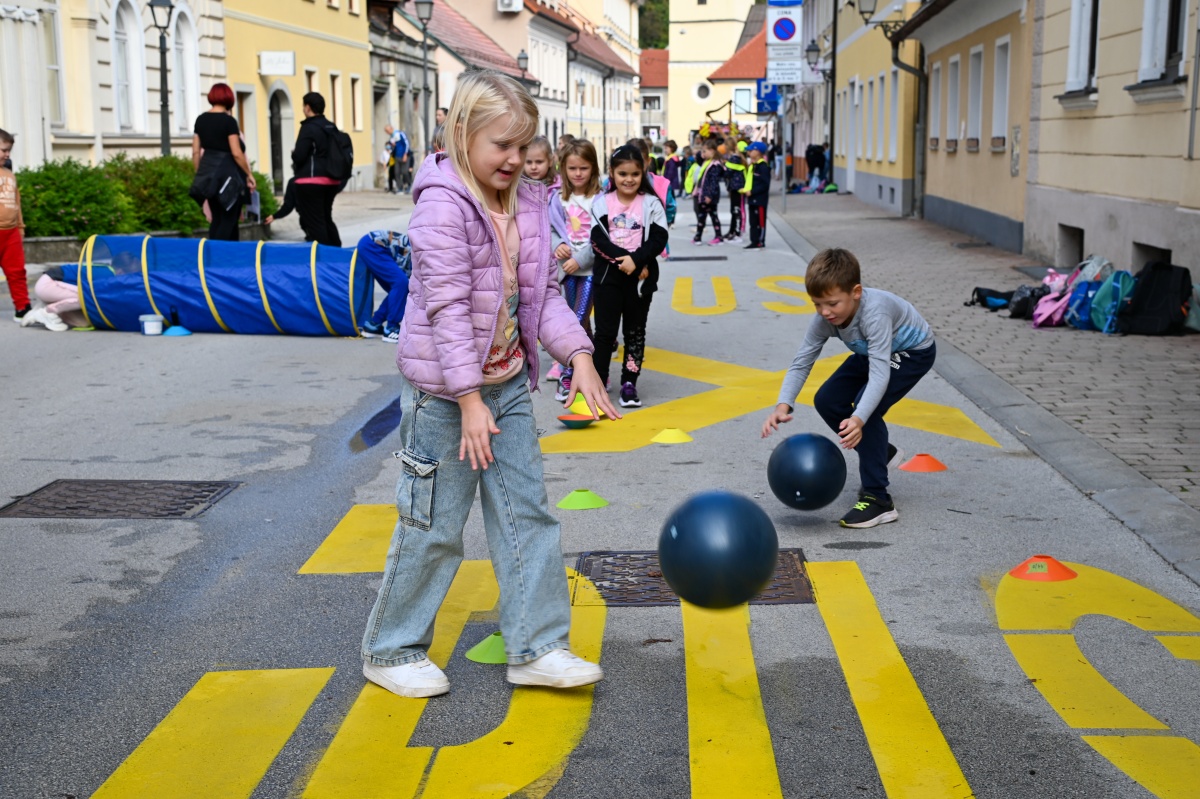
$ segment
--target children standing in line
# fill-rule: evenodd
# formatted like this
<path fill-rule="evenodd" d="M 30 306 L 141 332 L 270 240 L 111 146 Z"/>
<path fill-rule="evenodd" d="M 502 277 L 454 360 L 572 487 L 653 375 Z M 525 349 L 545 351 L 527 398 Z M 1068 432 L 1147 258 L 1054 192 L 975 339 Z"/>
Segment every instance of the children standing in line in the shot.
<path fill-rule="evenodd" d="M 698 245 L 704 243 L 703 237 L 706 221 L 711 217 L 715 236 L 708 244 L 715 246 L 723 243 L 720 220 L 718 215 L 720 192 L 724 169 L 718 158 L 717 144 L 712 141 L 706 141 L 701 148 L 702 163 L 696 176 L 694 192 L 697 221 L 697 228 L 693 243 Z"/>
<path fill-rule="evenodd" d="M 601 191 L 599 177 L 600 171 L 595 147 L 588 140 L 574 140 L 561 149 L 559 167 L 563 188 L 550 199 L 551 242 L 559 267 L 559 279 L 567 304 L 571 307 L 585 332 L 592 337 L 590 317 L 593 303 L 593 265 L 594 255 L 591 244 L 592 204 Z M 571 395 L 573 369 L 562 369 L 555 400 L 564 401 Z"/>
<path fill-rule="evenodd" d="M 507 679 L 511 684 L 568 687 L 590 684 L 603 678 L 602 669 L 569 652 L 570 601 L 561 552 L 559 523 L 549 510 L 530 392 L 536 385 L 539 340 L 555 358 L 575 367 L 573 394 L 582 394 L 589 406 L 619 419 L 593 367 L 590 342 L 558 290 L 548 238 L 548 206 L 545 186 L 521 178 L 527 146 L 537 131 L 538 105 L 515 79 L 483 69 L 461 76 L 445 127 L 447 153 L 429 155 L 414 184 L 415 205 L 409 229 L 414 261 L 408 306 L 402 325 L 397 360 L 402 375 L 401 474 L 396 491 L 399 519 L 387 557 L 384 577 L 361 644 L 365 678 L 400 696 L 425 697 L 447 693 L 450 683 L 428 656 L 436 614 L 463 559 L 463 529 L 478 489 L 484 511 L 484 526 L 500 592 L 500 624 L 508 661 Z"/>
<path fill-rule="evenodd" d="M 618 328 L 622 331 L 624 343 L 619 404 L 623 407 L 641 407 L 642 403 L 636 388 L 644 357 L 646 324 L 653 293 L 657 288 L 659 270 L 657 260 L 667 243 L 668 233 L 665 209 L 656 197 L 639 148 L 624 144 L 611 154 L 609 189 L 594 200 L 591 240 L 598 259 L 595 266 L 595 349 L 593 356 L 596 372 L 607 382 L 611 357 L 615 347 Z"/>
<path fill-rule="evenodd" d="M 770 194 L 771 169 L 765 158 L 767 147 L 763 142 L 754 142 L 747 146 L 746 153 L 750 161 L 747 184 L 743 189 L 746 200 L 750 231 L 750 242 L 744 249 L 757 249 L 765 247 L 765 226 L 767 207 Z"/>
<path fill-rule="evenodd" d="M 862 287 L 859 261 L 845 249 L 827 249 L 815 255 L 806 269 L 805 285 L 820 317 L 809 324 L 804 340 L 785 376 L 776 407 L 764 422 L 761 435 L 765 437 L 792 418 L 793 405 L 827 339 L 839 337 L 853 352 L 816 392 L 814 406 L 827 425 L 840 436 L 843 448 L 858 450 L 861 488 L 857 504 L 838 522 L 845 528 L 867 528 L 899 519 L 888 489 L 888 466 L 903 459 L 898 449 L 890 443 L 884 416 L 931 369 L 937 353 L 932 329 L 911 304 L 893 293 Z"/>

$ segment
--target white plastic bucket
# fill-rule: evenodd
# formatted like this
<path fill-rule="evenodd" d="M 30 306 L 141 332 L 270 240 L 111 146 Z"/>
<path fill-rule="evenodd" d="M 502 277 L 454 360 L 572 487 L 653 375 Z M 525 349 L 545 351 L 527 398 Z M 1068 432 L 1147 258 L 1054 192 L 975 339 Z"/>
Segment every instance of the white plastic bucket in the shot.
<path fill-rule="evenodd" d="M 162 335 L 163 331 L 163 316 L 156 314 L 139 315 L 139 321 L 141 325 L 143 335 Z"/>

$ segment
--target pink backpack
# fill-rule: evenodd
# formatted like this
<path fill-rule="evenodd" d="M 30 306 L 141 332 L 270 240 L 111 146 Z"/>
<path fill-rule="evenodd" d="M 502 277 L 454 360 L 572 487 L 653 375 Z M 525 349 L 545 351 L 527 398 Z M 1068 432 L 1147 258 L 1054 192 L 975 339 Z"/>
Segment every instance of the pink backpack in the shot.
<path fill-rule="evenodd" d="M 1066 290 L 1060 292 L 1048 294 L 1039 300 L 1034 310 L 1031 323 L 1034 328 L 1053 326 L 1062 326 L 1065 322 L 1065 316 L 1070 297 L 1070 292 Z"/>
<path fill-rule="evenodd" d="M 1091 281 L 1111 273 L 1113 269 L 1111 262 L 1099 256 L 1091 255 L 1081 263 L 1064 279 L 1062 275 L 1051 269 L 1043 282 L 1052 288 L 1051 293 L 1041 298 L 1034 309 L 1031 323 L 1034 328 L 1060 326 L 1064 325 L 1072 289 L 1077 281 Z"/>

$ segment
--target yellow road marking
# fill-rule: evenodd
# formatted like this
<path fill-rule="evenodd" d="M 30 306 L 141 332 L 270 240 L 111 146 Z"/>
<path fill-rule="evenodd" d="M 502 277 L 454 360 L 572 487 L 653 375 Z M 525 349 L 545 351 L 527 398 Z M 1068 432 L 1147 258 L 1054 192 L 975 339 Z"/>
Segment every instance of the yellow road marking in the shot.
<path fill-rule="evenodd" d="M 693 277 L 677 277 L 673 287 L 671 308 L 675 311 L 689 315 L 717 315 L 732 312 L 736 307 L 736 298 L 731 281 L 728 277 L 712 277 L 712 284 L 714 293 L 715 305 L 709 306 L 695 306 L 693 299 Z"/>
<path fill-rule="evenodd" d="M 1072 634 L 1007 634 L 1004 638 L 1025 674 L 1050 705 L 1069 726 L 1077 728 L 1112 729 L 1168 729 L 1165 725 L 1143 710 L 1116 689 L 1092 666 L 1078 646 Z"/>
<path fill-rule="evenodd" d="M 304 794 L 305 799 L 357 799 L 366 795 L 408 799 L 419 795 L 425 799 L 478 799 L 509 796 L 518 790 L 525 799 L 545 796 L 565 771 L 566 761 L 588 728 L 594 686 L 570 690 L 515 687 L 506 719 L 492 731 L 469 743 L 438 748 L 406 746 L 429 700 L 400 698 L 372 685 L 366 685 L 313 774 Z M 464 561 L 438 614 L 429 657 L 441 667 L 446 664 L 472 612 L 492 610 L 500 594 L 489 561 Z M 588 607 L 572 607 L 571 647 L 574 652 L 594 662 L 600 659 L 607 610 L 593 584 L 569 569 L 573 595 L 590 594 Z"/>
<path fill-rule="evenodd" d="M 211 672 L 204 676 L 93 795 L 93 799 L 145 799 L 149 797 L 170 797 L 174 799 L 200 799 L 249 797 L 332 674 L 333 668 Z"/>
<path fill-rule="evenodd" d="M 756 282 L 756 286 L 765 291 L 795 298 L 801 300 L 800 304 L 794 304 L 771 301 L 763 302 L 763 306 L 768 310 L 780 313 L 800 315 L 815 313 L 815 308 L 808 293 L 804 289 L 789 288 L 781 284 L 790 283 L 804 285 L 803 278 L 792 276 L 772 276 L 760 278 Z"/>
<path fill-rule="evenodd" d="M 644 369 L 716 385 L 720 387 L 644 408 L 626 415 L 619 421 L 605 420 L 581 430 L 566 431 L 539 439 L 542 451 L 547 454 L 595 452 L 626 452 L 650 445 L 652 437 L 666 428 L 678 428 L 690 432 L 775 406 L 784 371 L 771 372 L 648 347 Z M 888 423 L 997 447 L 998 443 L 958 408 L 905 398 L 888 412 Z M 844 353 L 816 362 L 796 403 L 811 406 L 817 389 L 849 354 Z"/>
<path fill-rule="evenodd" d="M 1179 659 L 1200 661 L 1200 636 L 1190 636 L 1186 637 L 1176 636 L 1156 636 L 1157 640 L 1173 655 Z"/>
<path fill-rule="evenodd" d="M 783 796 L 762 701 L 749 633 L 750 618 L 747 605 L 727 610 L 709 610 L 681 602 L 685 647 L 688 724 L 692 799 L 715 799 L 736 796 L 770 799 Z"/>
<path fill-rule="evenodd" d="M 850 562 L 810 562 L 805 565 L 816 592 L 817 605 L 831 637 L 888 799 L 963 799 L 974 795 L 876 606 L 869 589 L 856 563 Z"/>
<path fill-rule="evenodd" d="M 387 553 L 398 517 L 398 512 L 395 504 L 357 504 L 351 508 L 297 573 L 306 574 L 357 573 L 383 572 Z"/>
<path fill-rule="evenodd" d="M 1161 736 L 1088 736 L 1082 739 L 1127 775 L 1159 799 L 1200 799 L 1200 746 L 1186 738 Z"/>
<path fill-rule="evenodd" d="M 997 588 L 996 601 L 997 620 L 1001 630 L 1070 630 L 1081 616 L 1092 614 L 1109 616 L 1146 631 L 1161 632 L 1200 632 L 1200 619 L 1182 607 L 1145 587 L 1112 573 L 1082 564 L 1065 563 L 1079 575 L 1073 580 L 1058 582 L 1041 582 L 1017 579 L 1005 574 Z"/>
<path fill-rule="evenodd" d="M 401 799 L 414 796 L 434 751 L 433 747 L 406 746 L 429 700 L 401 698 L 368 682 L 362 690 L 314 772 L 304 794 L 305 799 L 355 799 L 376 795 Z M 427 655 L 440 667 L 445 667 L 472 611 L 490 611 L 499 596 L 490 561 L 464 561 L 461 566 L 436 617 L 433 640 Z"/>

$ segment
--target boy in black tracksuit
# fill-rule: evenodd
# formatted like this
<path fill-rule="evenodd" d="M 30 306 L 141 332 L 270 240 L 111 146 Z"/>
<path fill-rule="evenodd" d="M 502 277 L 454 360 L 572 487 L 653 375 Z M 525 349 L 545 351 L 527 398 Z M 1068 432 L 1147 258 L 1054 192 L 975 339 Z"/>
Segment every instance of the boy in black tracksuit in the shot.
<path fill-rule="evenodd" d="M 771 169 L 765 158 L 766 145 L 761 142 L 753 142 L 745 149 L 751 163 L 747 166 L 748 176 L 746 190 L 748 197 L 748 214 L 750 218 L 750 242 L 745 249 L 765 248 L 765 224 L 767 205 L 770 192 Z"/>

